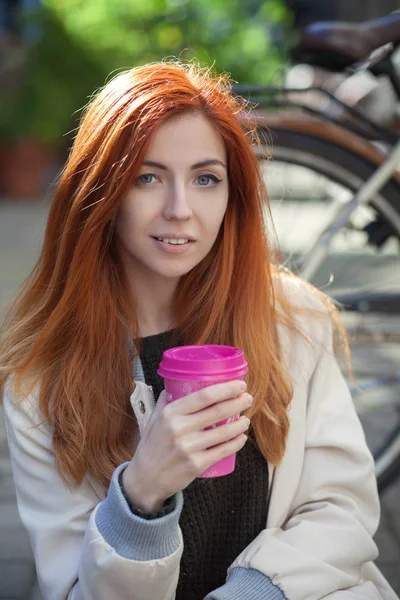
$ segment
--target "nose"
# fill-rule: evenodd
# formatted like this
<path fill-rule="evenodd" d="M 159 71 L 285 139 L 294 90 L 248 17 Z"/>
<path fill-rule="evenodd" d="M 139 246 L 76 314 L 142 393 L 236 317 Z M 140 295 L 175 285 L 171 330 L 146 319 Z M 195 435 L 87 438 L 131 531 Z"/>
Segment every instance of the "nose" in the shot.
<path fill-rule="evenodd" d="M 192 215 L 192 210 L 190 204 L 189 193 L 183 182 L 175 182 L 168 186 L 167 195 L 164 204 L 163 211 L 163 215 L 166 220 L 188 220 Z"/>

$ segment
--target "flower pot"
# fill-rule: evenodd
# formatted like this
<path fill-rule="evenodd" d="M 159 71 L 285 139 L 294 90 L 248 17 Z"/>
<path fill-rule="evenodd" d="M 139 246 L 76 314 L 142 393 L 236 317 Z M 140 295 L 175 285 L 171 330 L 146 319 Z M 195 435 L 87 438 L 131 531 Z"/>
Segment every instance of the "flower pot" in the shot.
<path fill-rule="evenodd" d="M 36 198 L 41 196 L 45 192 L 48 185 L 48 171 L 51 161 L 53 153 L 51 147 L 37 140 L 31 139 L 21 139 L 11 143 L 0 145 L 0 196 L 12 199 L 21 198 Z"/>

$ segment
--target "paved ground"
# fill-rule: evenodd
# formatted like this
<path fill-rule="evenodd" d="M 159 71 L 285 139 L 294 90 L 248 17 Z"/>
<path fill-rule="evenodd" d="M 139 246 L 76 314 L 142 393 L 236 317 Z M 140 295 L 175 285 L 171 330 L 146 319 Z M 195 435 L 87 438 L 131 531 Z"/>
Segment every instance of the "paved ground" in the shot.
<path fill-rule="evenodd" d="M 40 600 L 41 596 L 37 588 L 33 562 L 29 542 L 19 520 L 11 471 L 0 410 L 0 600 Z M 31 203 L 0 203 L 0 305 L 8 302 L 12 293 L 34 265 L 39 247 L 48 206 L 45 201 Z M 399 595 L 400 592 L 400 481 L 384 495 L 382 502 L 382 520 L 376 539 L 380 552 L 378 564 Z M 383 345 L 377 344 L 367 347 L 361 342 L 354 350 L 355 370 L 361 378 L 372 372 L 381 373 L 397 360 L 400 364 L 400 349 L 395 343 Z M 364 412 L 369 439 L 374 443 L 380 435 L 382 423 L 387 423 L 386 409 L 391 410 L 391 404 L 394 396 L 392 391 L 379 393 L 379 398 L 385 408 L 379 416 L 370 417 L 367 404 Z M 395 327 L 400 332 L 400 323 L 395 321 L 372 320 L 369 326 L 379 332 L 385 329 L 391 333 Z"/>

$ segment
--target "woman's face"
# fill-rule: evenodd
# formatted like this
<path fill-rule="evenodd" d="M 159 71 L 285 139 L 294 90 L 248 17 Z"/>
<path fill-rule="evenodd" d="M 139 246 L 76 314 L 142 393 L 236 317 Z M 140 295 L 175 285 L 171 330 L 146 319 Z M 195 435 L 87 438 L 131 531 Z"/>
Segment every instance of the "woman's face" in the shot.
<path fill-rule="evenodd" d="M 223 139 L 206 118 L 197 112 L 169 119 L 160 126 L 150 141 L 149 147 L 138 176 L 132 189 L 121 203 L 116 220 L 117 243 L 123 259 L 134 278 L 139 272 L 142 277 L 176 279 L 187 273 L 203 260 L 214 244 L 224 217 L 228 201 L 227 157 Z"/>

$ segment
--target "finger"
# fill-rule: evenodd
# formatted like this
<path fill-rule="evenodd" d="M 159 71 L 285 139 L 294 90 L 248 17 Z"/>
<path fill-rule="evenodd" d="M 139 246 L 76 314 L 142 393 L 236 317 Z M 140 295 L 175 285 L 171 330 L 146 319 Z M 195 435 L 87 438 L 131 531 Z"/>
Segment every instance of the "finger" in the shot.
<path fill-rule="evenodd" d="M 233 380 L 235 381 L 226 382 L 209 386 L 177 400 L 173 402 L 174 412 L 183 415 L 189 415 L 200 411 L 216 403 L 232 398 L 236 397 L 246 390 L 246 383 L 242 381 Z"/>
<path fill-rule="evenodd" d="M 242 433 L 237 436 L 223 443 L 208 449 L 203 452 L 202 460 L 203 461 L 203 470 L 205 470 L 210 466 L 232 454 L 238 452 L 246 443 L 248 438 L 246 434 Z"/>
<path fill-rule="evenodd" d="M 239 396 L 230 400 L 222 401 L 196 414 L 187 416 L 186 419 L 185 427 L 192 430 L 202 430 L 208 427 L 213 427 L 216 423 L 235 416 L 248 409 L 254 399 L 246 392 Z"/>
<path fill-rule="evenodd" d="M 237 420 L 206 431 L 198 432 L 184 438 L 183 442 L 187 452 L 196 452 L 203 451 L 230 440 L 231 439 L 248 430 L 250 424 L 250 420 L 247 417 L 243 416 Z"/>
<path fill-rule="evenodd" d="M 222 425 L 215 428 L 204 431 L 200 437 L 204 449 L 208 449 L 212 447 L 226 442 L 247 431 L 250 425 L 250 419 L 244 416 L 242 416 L 233 421 Z"/>

